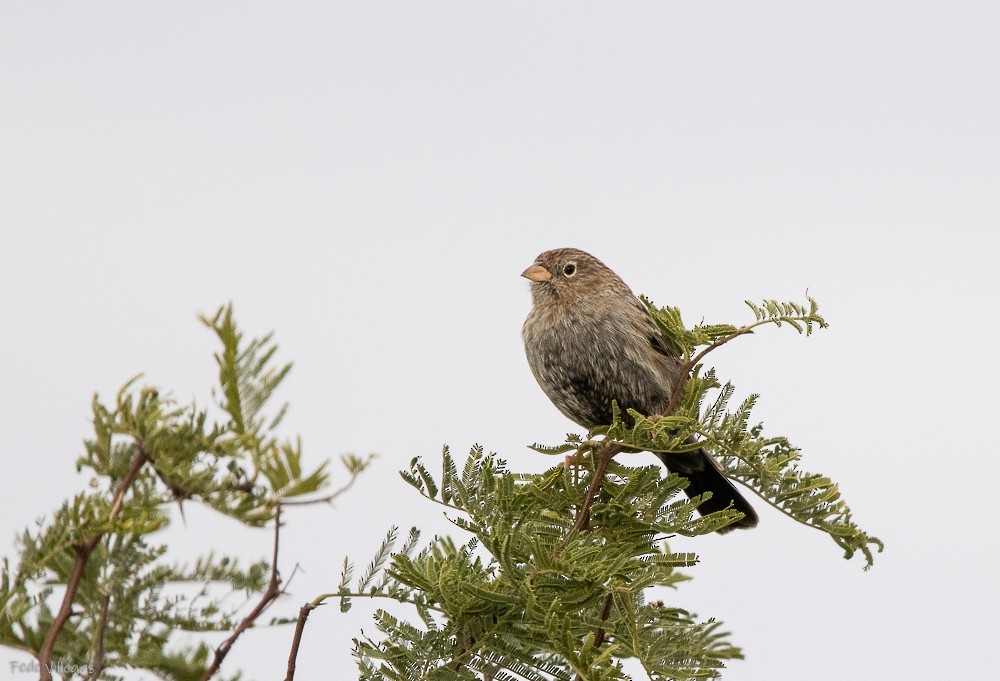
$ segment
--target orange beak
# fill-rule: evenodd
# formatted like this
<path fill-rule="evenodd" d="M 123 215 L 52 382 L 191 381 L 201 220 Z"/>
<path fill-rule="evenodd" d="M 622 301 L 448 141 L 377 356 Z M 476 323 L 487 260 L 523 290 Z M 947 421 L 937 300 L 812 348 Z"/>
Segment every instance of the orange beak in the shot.
<path fill-rule="evenodd" d="M 534 282 L 544 282 L 552 279 L 552 274 L 546 269 L 540 265 L 534 264 L 522 272 L 521 276 L 526 278 Z"/>

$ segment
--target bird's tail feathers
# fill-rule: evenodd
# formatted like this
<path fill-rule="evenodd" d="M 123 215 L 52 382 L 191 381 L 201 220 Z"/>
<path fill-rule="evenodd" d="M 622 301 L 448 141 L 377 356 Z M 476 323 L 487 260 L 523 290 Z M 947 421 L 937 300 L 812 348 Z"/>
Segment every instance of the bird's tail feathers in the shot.
<path fill-rule="evenodd" d="M 702 459 L 695 461 L 685 460 L 692 455 L 680 455 L 662 454 L 658 455 L 669 470 L 688 479 L 690 484 L 684 490 L 689 498 L 711 491 L 711 497 L 700 504 L 697 510 L 702 515 L 724 510 L 731 507 L 744 514 L 743 518 L 718 530 L 721 535 L 736 529 L 749 529 L 757 526 L 759 518 L 756 512 L 735 486 L 722 472 L 718 463 L 703 449 L 692 454 Z M 688 465 L 696 462 L 699 465 Z"/>

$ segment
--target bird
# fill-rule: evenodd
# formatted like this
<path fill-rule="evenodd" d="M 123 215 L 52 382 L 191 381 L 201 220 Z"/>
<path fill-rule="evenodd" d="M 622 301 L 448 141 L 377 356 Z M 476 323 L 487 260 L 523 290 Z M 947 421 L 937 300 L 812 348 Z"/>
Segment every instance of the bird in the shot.
<path fill-rule="evenodd" d="M 612 423 L 612 399 L 625 414 L 628 408 L 648 416 L 662 415 L 683 375 L 685 363 L 660 330 L 641 301 L 612 269 L 590 254 L 576 248 L 561 248 L 542 252 L 522 274 L 530 283 L 532 306 L 521 332 L 529 367 L 542 390 L 566 417 L 587 429 Z M 696 508 L 703 515 L 733 507 L 744 515 L 741 519 L 716 531 L 720 533 L 756 527 L 758 514 L 722 471 L 720 464 L 703 448 L 688 452 L 656 453 L 668 470 L 690 481 L 684 491 L 689 498 L 711 491 L 711 496 Z"/>

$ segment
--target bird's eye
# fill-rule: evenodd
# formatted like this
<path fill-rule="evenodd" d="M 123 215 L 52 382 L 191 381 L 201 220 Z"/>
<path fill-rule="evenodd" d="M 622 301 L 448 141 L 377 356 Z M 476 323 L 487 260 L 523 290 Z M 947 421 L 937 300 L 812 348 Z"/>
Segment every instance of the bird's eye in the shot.
<path fill-rule="evenodd" d="M 577 269 L 576 264 L 571 262 L 564 265 L 563 270 L 564 275 L 568 277 L 572 276 L 576 273 Z"/>

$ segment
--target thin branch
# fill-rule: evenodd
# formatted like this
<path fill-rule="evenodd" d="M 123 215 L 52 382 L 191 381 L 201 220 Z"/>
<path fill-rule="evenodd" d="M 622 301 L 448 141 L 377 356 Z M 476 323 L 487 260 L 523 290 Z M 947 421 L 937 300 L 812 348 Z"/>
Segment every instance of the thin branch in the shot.
<path fill-rule="evenodd" d="M 137 439 L 136 442 L 137 453 L 133 460 L 125 477 L 122 481 L 113 499 L 111 509 L 109 513 L 110 518 L 117 516 L 121 509 L 126 494 L 137 478 L 140 470 L 150 460 L 143 441 Z"/>
<path fill-rule="evenodd" d="M 46 634 L 38 659 L 40 671 L 40 681 L 51 681 L 52 677 L 50 669 L 57 639 L 63 628 L 72 615 L 72 607 L 87 565 L 94 550 L 104 535 L 101 533 L 81 545 L 75 547 L 76 557 L 67 582 L 63 600 L 59 610 Z M 120 513 L 126 494 L 134 483 L 144 465 L 150 460 L 143 441 L 136 439 L 136 453 L 125 476 L 121 480 L 113 498 L 108 517 L 112 520 Z"/>
<path fill-rule="evenodd" d="M 354 484 L 359 477 L 360 471 L 351 474 L 349 481 L 340 488 L 329 494 L 322 497 L 301 500 L 292 498 L 284 499 L 279 500 L 282 506 L 301 506 L 321 504 L 325 503 L 330 504 L 337 498 L 349 490 Z"/>
<path fill-rule="evenodd" d="M 613 603 L 613 593 L 608 593 L 605 598 L 598 618 L 603 622 L 607 621 L 610 615 Z M 593 644 L 593 648 L 598 648 L 602 645 L 606 638 L 606 631 L 603 627 L 599 627 L 595 632 L 595 636 Z M 575 681 L 584 681 L 582 675 L 578 673 L 575 678 Z"/>
<path fill-rule="evenodd" d="M 102 597 L 101 610 L 98 619 L 93 645 L 92 668 L 88 680 L 97 681 L 106 666 L 105 640 L 109 610 L 112 594 L 106 590 L 106 586 L 102 586 L 99 591 Z M 116 534 L 108 538 L 106 551 L 109 556 L 113 554 L 120 536 Z M 111 566 L 106 562 L 102 567 L 102 584 L 106 584 L 110 578 L 109 573 Z"/>
<path fill-rule="evenodd" d="M 300 564 L 296 563 L 289 578 L 285 581 L 284 590 L 287 591 L 290 586 L 296 575 L 300 570 Z"/>
<path fill-rule="evenodd" d="M 418 604 L 415 600 L 397 595 L 391 595 L 387 593 L 372 593 L 368 591 L 361 592 L 347 591 L 338 592 L 322 594 L 313 599 L 311 602 L 314 606 L 322 605 L 327 600 L 339 597 L 354 598 L 377 599 L 381 598 L 391 600 L 398 603 L 404 603 L 416 606 Z M 447 616 L 447 612 L 441 607 L 432 605 L 428 603 L 421 603 L 420 606 Z"/>
<path fill-rule="evenodd" d="M 317 605 L 311 602 L 306 602 L 300 609 L 296 624 L 288 660 L 285 681 L 293 681 L 295 672 L 297 656 L 306 621 L 312 610 L 316 609 Z"/>
<path fill-rule="evenodd" d="M 576 516 L 575 522 L 564 537 L 559 546 L 560 550 L 566 546 L 573 535 L 578 532 L 589 528 L 590 514 L 591 507 L 603 480 L 608 466 L 613 457 L 625 449 L 623 445 L 613 444 L 607 444 L 595 450 L 596 463 L 594 472 L 580 508 Z"/>
<path fill-rule="evenodd" d="M 731 334 L 714 341 L 682 365 L 680 372 L 680 378 L 672 393 L 670 401 L 660 416 L 666 416 L 672 414 L 679 405 L 683 397 L 692 369 L 700 363 L 704 357 L 712 351 L 738 337 L 751 333 L 754 327 L 760 325 L 761 321 L 750 325 L 741 327 Z"/>
<path fill-rule="evenodd" d="M 236 641 L 246 630 L 250 628 L 264 611 L 283 593 L 281 586 L 281 580 L 277 565 L 278 558 L 282 503 L 277 503 L 275 510 L 275 525 L 272 563 L 270 580 L 259 602 L 254 608 L 240 623 L 230 636 L 217 647 L 212 663 L 201 677 L 201 681 L 206 681 L 217 673 L 223 661 Z"/>
<path fill-rule="evenodd" d="M 732 333 L 724 337 L 715 340 L 688 362 L 690 368 L 698 364 L 707 354 L 738 337 L 751 333 L 755 327 L 766 323 L 770 320 L 763 320 L 741 327 Z"/>
<path fill-rule="evenodd" d="M 105 641 L 109 607 L 111 599 L 111 594 L 104 594 L 103 596 L 98 628 L 97 635 L 97 647 L 94 656 L 93 670 L 89 678 L 97 681 L 106 666 Z"/>
<path fill-rule="evenodd" d="M 600 620 L 603 622 L 607 621 L 610 615 L 613 603 L 613 594 L 609 592 L 606 596 L 600 612 Z M 594 642 L 593 644 L 596 649 L 601 646 L 606 638 L 606 631 L 603 627 L 596 629 Z"/>

